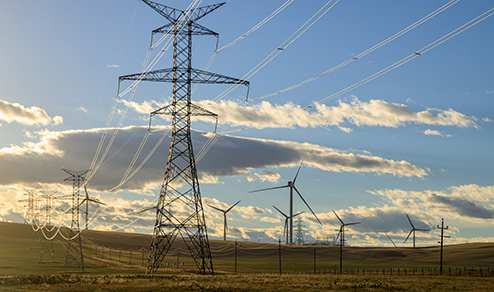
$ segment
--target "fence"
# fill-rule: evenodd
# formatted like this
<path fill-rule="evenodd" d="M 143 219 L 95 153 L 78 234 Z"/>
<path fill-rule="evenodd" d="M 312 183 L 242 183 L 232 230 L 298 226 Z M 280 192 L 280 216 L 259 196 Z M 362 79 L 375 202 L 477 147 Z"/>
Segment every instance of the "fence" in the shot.
<path fill-rule="evenodd" d="M 333 248 L 308 246 L 295 246 L 264 244 L 255 245 L 247 243 L 238 244 L 229 242 L 220 247 L 211 249 L 213 260 L 213 265 L 216 271 L 235 273 L 269 273 L 292 274 L 314 274 L 319 275 L 340 274 L 338 246 Z M 445 266 L 441 272 L 439 267 L 431 265 L 405 268 L 401 267 L 383 267 L 383 263 L 374 267 L 355 262 L 355 254 L 349 252 L 344 255 L 342 274 L 351 275 L 394 275 L 417 276 L 445 275 L 452 276 L 494 277 L 494 269 L 490 267 L 455 267 Z M 107 247 L 96 244 L 90 240 L 84 239 L 86 249 L 85 256 L 119 263 L 123 265 L 147 267 L 148 249 L 142 248 L 138 250 L 125 250 L 121 248 Z M 163 269 L 181 269 L 188 271 L 196 269 L 196 264 L 185 247 L 177 247 L 169 251 L 162 264 Z M 349 264 L 345 264 L 345 255 L 348 259 Z"/>

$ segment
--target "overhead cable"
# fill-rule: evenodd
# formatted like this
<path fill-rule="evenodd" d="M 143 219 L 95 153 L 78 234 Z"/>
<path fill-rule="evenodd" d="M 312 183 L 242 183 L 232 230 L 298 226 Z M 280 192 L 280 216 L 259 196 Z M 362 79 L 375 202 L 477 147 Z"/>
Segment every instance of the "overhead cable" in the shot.
<path fill-rule="evenodd" d="M 415 52 L 400 60 L 387 67 L 364 79 L 350 86 L 331 95 L 316 102 L 311 103 L 310 105 L 306 106 L 306 108 L 310 108 L 318 104 L 323 103 L 342 95 L 371 81 L 399 67 L 420 56 L 443 43 L 481 22 L 488 18 L 494 14 L 494 8 L 492 8 L 475 18 L 454 30 L 433 42 Z"/>
<path fill-rule="evenodd" d="M 434 17 L 460 1 L 461 0 L 452 0 L 416 22 L 395 34 L 361 53 L 333 67 L 315 76 L 296 84 L 278 91 L 256 98 L 250 100 L 255 101 L 265 99 L 294 89 L 318 79 L 341 68 L 342 68 L 351 63 L 378 49 L 394 40 L 410 31 Z"/>

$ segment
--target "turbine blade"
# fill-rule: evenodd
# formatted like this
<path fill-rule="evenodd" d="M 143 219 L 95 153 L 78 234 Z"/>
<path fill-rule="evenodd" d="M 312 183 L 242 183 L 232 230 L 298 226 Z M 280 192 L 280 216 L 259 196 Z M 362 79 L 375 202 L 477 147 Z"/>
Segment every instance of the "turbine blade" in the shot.
<path fill-rule="evenodd" d="M 361 224 L 361 222 L 354 222 L 356 223 L 351 223 L 343 224 L 346 226 L 350 225 L 354 225 Z"/>
<path fill-rule="evenodd" d="M 431 231 L 428 229 L 414 229 L 417 231 Z"/>
<path fill-rule="evenodd" d="M 249 193 L 260 192 L 262 191 L 271 190 L 283 188 L 289 187 L 289 185 L 284 185 L 286 186 L 282 186 L 267 188 L 262 189 L 251 191 L 247 192 Z"/>
<path fill-rule="evenodd" d="M 341 226 L 337 236 L 336 241 L 338 241 L 341 235 L 342 231 Z"/>
<path fill-rule="evenodd" d="M 295 186 L 293 186 L 294 191 L 295 190 L 302 200 L 306 205 L 309 209 L 320 224 L 322 225 L 322 223 L 314 212 L 309 205 L 305 200 L 298 190 L 297 190 Z"/>
<path fill-rule="evenodd" d="M 412 229 L 416 229 L 415 228 L 409 216 L 408 215 L 407 213 L 406 215 L 407 217 L 409 222 L 412 227 Z"/>
<path fill-rule="evenodd" d="M 393 244 L 395 248 L 397 247 L 393 240 L 391 239 L 387 233 L 386 234 L 388 238 Z"/>
<path fill-rule="evenodd" d="M 286 218 L 285 221 L 283 235 L 284 237 L 287 231 L 288 222 L 288 218 Z"/>
<path fill-rule="evenodd" d="M 299 212 L 293 215 L 292 218 L 297 216 L 305 212 L 303 211 L 301 212 Z"/>
<path fill-rule="evenodd" d="M 406 238 L 404 242 L 405 244 L 406 242 L 412 233 L 413 231 L 413 229 L 412 229 Z"/>
<path fill-rule="evenodd" d="M 333 212 L 341 223 L 343 226 L 344 224 L 344 223 L 336 213 L 333 209 Z"/>
<path fill-rule="evenodd" d="M 289 216 L 288 216 L 276 207 L 277 206 L 272 205 L 274 208 L 286 218 L 289 218 Z"/>
<path fill-rule="evenodd" d="M 298 176 L 300 170 L 303 164 L 303 162 L 307 153 L 307 150 L 309 149 L 307 149 L 301 161 L 298 169 L 292 183 L 295 184 L 295 182 Z"/>
<path fill-rule="evenodd" d="M 241 200 L 240 200 L 237 202 L 225 211 L 226 214 L 228 212 L 233 208 L 239 203 L 240 203 Z"/>
<path fill-rule="evenodd" d="M 103 205 L 108 205 L 96 199 L 90 198 L 86 199 L 91 202 L 92 202 Z"/>
<path fill-rule="evenodd" d="M 225 211 L 216 207 L 212 206 L 213 205 L 208 205 L 208 206 L 221 212 L 224 212 L 225 214 Z"/>

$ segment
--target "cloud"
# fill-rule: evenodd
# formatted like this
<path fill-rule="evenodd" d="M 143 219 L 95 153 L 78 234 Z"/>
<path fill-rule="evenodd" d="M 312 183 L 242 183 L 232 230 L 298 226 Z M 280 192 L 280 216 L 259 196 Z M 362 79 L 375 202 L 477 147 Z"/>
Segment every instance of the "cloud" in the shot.
<path fill-rule="evenodd" d="M 82 106 L 81 106 L 77 109 L 76 110 L 76 111 L 80 111 L 86 113 L 87 113 L 87 110 Z"/>
<path fill-rule="evenodd" d="M 347 133 L 353 131 L 344 125 L 348 123 L 358 126 L 376 126 L 396 128 L 411 123 L 429 125 L 465 127 L 474 127 L 478 129 L 477 118 L 468 116 L 453 110 L 428 109 L 420 112 L 413 112 L 406 105 L 386 102 L 382 100 L 371 100 L 367 102 L 363 102 L 354 97 L 352 103 L 339 102 L 338 106 L 328 106 L 324 104 L 318 104 L 314 107 L 314 111 L 308 111 L 301 107 L 290 102 L 283 105 L 272 104 L 266 101 L 253 105 L 246 105 L 240 102 L 230 101 L 224 101 L 216 102 L 208 100 L 198 101 L 197 104 L 217 114 L 220 118 L 219 123 L 229 123 L 234 126 L 262 129 L 267 128 L 322 127 L 335 126 Z M 153 101 L 146 101 L 141 104 L 122 100 L 120 101 L 140 113 L 148 114 L 158 107 L 162 107 L 166 104 Z M 200 117 L 196 119 L 213 122 L 213 120 Z"/>
<path fill-rule="evenodd" d="M 263 174 L 255 173 L 254 172 L 254 176 L 250 175 L 247 175 L 248 181 L 251 182 L 257 179 L 258 179 L 263 182 L 266 181 L 274 183 L 277 183 L 281 176 L 275 171 L 268 171 L 266 170 L 261 173 Z"/>
<path fill-rule="evenodd" d="M 462 219 L 469 222 L 484 222 L 489 219 L 494 219 L 494 186 L 483 187 L 474 184 L 452 187 L 446 190 L 440 191 L 425 190 L 420 192 L 395 189 L 396 190 L 387 190 L 369 191 L 369 193 L 385 197 L 391 204 L 399 207 L 418 210 L 417 209 L 423 210 L 432 214 L 439 214 L 455 219 Z"/>
<path fill-rule="evenodd" d="M 11 103 L 0 99 L 0 119 L 9 123 L 14 122 L 26 125 L 57 125 L 63 123 L 63 118 L 59 116 L 52 118 L 42 109 L 35 106 L 27 108 L 20 104 L 16 103 Z"/>
<path fill-rule="evenodd" d="M 117 65 L 113 64 L 114 65 L 107 65 L 107 67 L 112 68 L 119 68 L 120 66 L 121 65 Z"/>
<path fill-rule="evenodd" d="M 479 206 L 465 199 L 459 198 L 450 198 L 443 196 L 432 194 L 430 200 L 431 202 L 443 205 L 446 208 L 451 208 L 453 213 L 455 212 L 463 216 L 474 218 L 487 219 L 494 219 L 494 210 L 490 210 L 485 208 L 486 207 Z"/>
<path fill-rule="evenodd" d="M 278 174 L 268 171 L 269 168 L 284 167 L 296 167 L 308 148 L 305 165 L 327 171 L 385 174 L 404 177 L 423 177 L 428 175 L 427 171 L 406 161 L 396 161 L 366 154 L 343 151 L 316 145 L 311 145 L 294 142 L 226 136 L 222 136 L 203 158 L 197 157 L 199 178 L 216 184 L 220 177 L 246 176 L 251 170 L 264 169 L 264 174 L 257 177 L 274 180 Z M 66 177 L 61 166 L 73 170 L 88 169 L 97 147 L 105 130 L 100 129 L 53 131 L 44 130 L 35 133 L 39 136 L 39 142 L 26 142 L 22 146 L 14 145 L 0 149 L 0 185 L 24 183 L 28 186 L 36 186 L 40 183 L 59 183 Z M 147 127 L 131 127 L 120 128 L 106 156 L 101 158 L 109 139 L 116 129 L 110 129 L 98 160 L 103 162 L 90 182 L 90 187 L 100 191 L 110 189 L 119 184 L 147 132 Z M 128 182 L 123 185 L 123 189 L 138 190 L 156 188 L 162 181 L 170 141 L 168 136 L 158 147 L 157 143 L 165 132 L 166 127 L 155 127 L 142 148 L 142 152 L 132 166 L 132 172 L 156 146 L 157 149 L 143 167 Z M 193 142 L 197 153 L 213 137 L 209 134 L 192 131 Z"/>
<path fill-rule="evenodd" d="M 428 129 L 424 131 L 425 136 L 426 135 L 441 136 L 448 137 L 450 137 L 453 136 L 448 134 L 446 135 L 441 132 L 437 130 L 432 130 Z"/>

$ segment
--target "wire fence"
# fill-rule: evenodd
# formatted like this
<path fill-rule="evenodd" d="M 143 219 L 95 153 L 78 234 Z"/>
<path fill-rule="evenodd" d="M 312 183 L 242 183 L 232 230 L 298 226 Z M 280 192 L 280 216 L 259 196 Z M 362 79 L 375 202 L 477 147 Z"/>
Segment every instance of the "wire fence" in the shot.
<path fill-rule="evenodd" d="M 472 267 L 468 266 L 443 266 L 442 271 L 439 266 L 428 265 L 409 267 L 386 267 L 380 264 L 373 267 L 368 264 L 364 265 L 352 263 L 347 265 L 343 260 L 343 267 L 340 271 L 338 247 L 329 248 L 327 247 L 275 245 L 271 244 L 261 244 L 257 245 L 247 244 L 228 243 L 222 246 L 211 249 L 215 271 L 221 273 L 262 273 L 332 275 L 384 275 L 423 276 L 459 276 L 482 277 L 494 277 L 494 268 L 489 266 Z M 88 258 L 94 258 L 136 268 L 143 269 L 147 266 L 149 249 L 143 247 L 137 250 L 109 247 L 97 244 L 88 239 L 84 239 L 86 250 L 84 254 Z M 197 268 L 194 260 L 187 249 L 182 247 L 178 247 L 169 250 L 162 263 L 162 270 L 182 270 L 182 272 L 192 272 Z M 350 251 L 347 257 L 354 259 Z"/>

